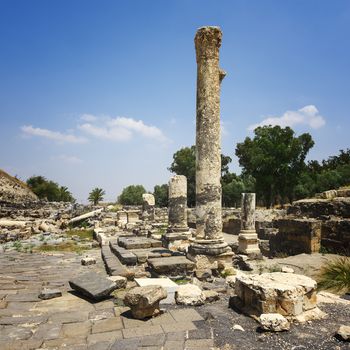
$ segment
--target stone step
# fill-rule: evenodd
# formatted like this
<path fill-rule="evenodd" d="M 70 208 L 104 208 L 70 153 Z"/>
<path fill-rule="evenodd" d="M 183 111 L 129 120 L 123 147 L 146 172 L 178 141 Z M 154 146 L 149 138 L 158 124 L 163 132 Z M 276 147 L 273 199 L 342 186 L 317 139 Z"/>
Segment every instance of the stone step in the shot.
<path fill-rule="evenodd" d="M 153 247 L 154 248 L 158 247 L 162 247 L 162 243 L 160 240 L 156 240 L 151 238 L 141 237 L 132 237 L 128 236 L 130 237 L 119 237 L 118 240 L 118 245 L 124 248 L 129 250 L 132 249 L 144 249 Z"/>
<path fill-rule="evenodd" d="M 184 256 L 174 256 L 170 257 L 152 258 L 146 260 L 149 266 L 151 271 L 154 275 L 162 275 L 164 274 L 172 276 L 182 275 L 186 275 L 192 272 L 195 266 L 195 263 L 188 259 Z"/>
<path fill-rule="evenodd" d="M 118 241 L 114 240 L 109 242 L 110 247 L 111 251 L 115 254 L 122 263 L 126 265 L 136 265 L 138 261 L 137 256 L 129 250 L 125 249 L 125 248 L 118 245 Z"/>
<path fill-rule="evenodd" d="M 101 247 L 101 255 L 106 267 L 106 269 L 109 275 L 114 276 L 121 276 L 125 277 L 129 279 L 133 279 L 134 275 L 134 273 L 126 268 L 127 267 L 123 266 L 119 259 L 114 255 L 110 249 L 109 245 L 105 245 Z"/>

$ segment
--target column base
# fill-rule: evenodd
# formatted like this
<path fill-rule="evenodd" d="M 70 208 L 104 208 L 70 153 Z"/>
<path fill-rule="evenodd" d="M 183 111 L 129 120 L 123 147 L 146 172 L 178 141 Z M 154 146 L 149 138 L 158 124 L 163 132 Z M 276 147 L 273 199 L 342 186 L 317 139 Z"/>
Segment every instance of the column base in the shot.
<path fill-rule="evenodd" d="M 186 251 L 190 243 L 190 240 L 192 236 L 192 232 L 187 229 L 187 231 L 177 232 L 168 232 L 162 236 L 162 240 L 163 246 L 171 250 L 180 251 Z"/>
<path fill-rule="evenodd" d="M 231 248 L 228 245 L 224 240 L 223 238 L 221 239 L 215 239 L 211 240 L 203 239 L 194 239 L 190 245 L 188 251 L 189 254 L 193 256 L 198 255 L 217 256 L 221 254 L 228 253 L 232 252 Z"/>
<path fill-rule="evenodd" d="M 259 243 L 258 236 L 255 230 L 241 230 L 238 236 L 238 241 L 239 245 L 238 247 L 238 251 L 243 254 L 250 255 L 254 256 L 261 255 L 261 252 L 259 247 Z"/>

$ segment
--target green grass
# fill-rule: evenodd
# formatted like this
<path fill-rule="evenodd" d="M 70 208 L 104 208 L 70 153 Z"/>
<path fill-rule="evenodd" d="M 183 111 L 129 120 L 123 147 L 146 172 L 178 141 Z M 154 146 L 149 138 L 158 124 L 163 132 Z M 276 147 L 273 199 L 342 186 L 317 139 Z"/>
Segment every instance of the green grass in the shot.
<path fill-rule="evenodd" d="M 75 242 L 67 241 L 69 242 L 65 242 L 58 244 L 54 245 L 48 244 L 44 244 L 40 246 L 33 249 L 33 251 L 38 252 L 57 252 L 55 251 L 72 252 L 81 253 L 86 250 L 90 249 L 91 248 L 84 247 L 80 245 L 79 245 Z"/>
<path fill-rule="evenodd" d="M 93 230 L 91 229 L 77 230 L 79 229 L 72 229 L 70 230 L 65 232 L 68 237 L 77 236 L 79 236 L 80 239 L 84 239 L 93 240 Z"/>
<path fill-rule="evenodd" d="M 319 289 L 326 289 L 333 290 L 337 292 L 350 292 L 350 257 L 340 257 L 326 263 L 321 269 L 318 284 Z"/>

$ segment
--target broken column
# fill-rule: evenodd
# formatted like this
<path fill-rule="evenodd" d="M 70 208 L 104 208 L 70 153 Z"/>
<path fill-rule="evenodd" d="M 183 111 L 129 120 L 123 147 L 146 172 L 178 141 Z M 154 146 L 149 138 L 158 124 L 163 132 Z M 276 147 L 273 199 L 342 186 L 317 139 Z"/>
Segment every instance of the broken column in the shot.
<path fill-rule="evenodd" d="M 241 228 L 240 232 L 238 236 L 239 248 L 238 247 L 239 252 L 244 254 L 251 255 L 261 255 L 258 242 L 258 236 L 255 229 L 255 207 L 256 197 L 255 193 L 242 193 L 241 210 Z"/>
<path fill-rule="evenodd" d="M 152 221 L 154 220 L 155 206 L 155 199 L 153 195 L 153 194 L 148 193 L 144 193 L 142 196 L 143 202 L 142 208 L 143 210 L 142 217 L 147 220 Z"/>
<path fill-rule="evenodd" d="M 196 32 L 195 41 L 197 68 L 197 89 L 196 142 L 196 239 L 189 248 L 189 257 L 198 255 L 217 256 L 231 251 L 224 239 L 222 233 L 221 190 L 221 139 L 220 116 L 220 84 L 225 74 L 219 67 L 219 49 L 221 45 L 222 33 L 219 27 L 202 27 Z"/>
<path fill-rule="evenodd" d="M 162 236 L 166 247 L 171 248 L 178 248 L 185 245 L 188 246 L 191 234 L 188 227 L 187 220 L 187 180 L 185 176 L 181 175 L 174 175 L 169 181 L 169 188 L 168 213 L 169 225 L 166 234 Z"/>

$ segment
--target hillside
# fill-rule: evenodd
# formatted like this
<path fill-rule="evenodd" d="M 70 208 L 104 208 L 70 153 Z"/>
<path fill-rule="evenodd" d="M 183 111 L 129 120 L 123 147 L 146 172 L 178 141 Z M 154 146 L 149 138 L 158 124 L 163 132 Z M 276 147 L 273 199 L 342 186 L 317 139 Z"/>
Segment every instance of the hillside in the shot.
<path fill-rule="evenodd" d="M 30 190 L 26 184 L 16 178 L 11 176 L 2 170 L 0 168 L 0 201 L 7 202 L 15 203 L 26 202 L 30 202 L 38 200 L 38 197 Z"/>

